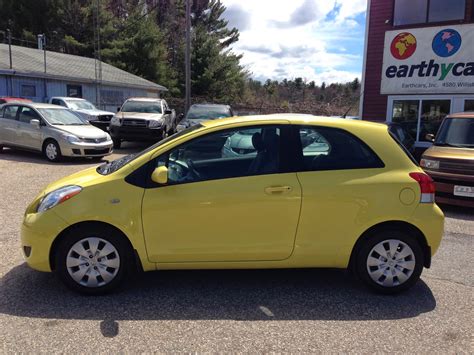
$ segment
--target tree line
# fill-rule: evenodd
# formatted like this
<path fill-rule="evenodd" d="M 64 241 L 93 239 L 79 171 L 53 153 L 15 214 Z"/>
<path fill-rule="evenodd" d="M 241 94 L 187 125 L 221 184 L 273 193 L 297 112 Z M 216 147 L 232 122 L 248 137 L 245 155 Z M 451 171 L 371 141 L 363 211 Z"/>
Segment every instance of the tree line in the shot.
<path fill-rule="evenodd" d="M 6 41 L 5 30 L 10 28 L 15 44 L 36 46 L 36 34 L 45 33 L 47 40 L 46 49 L 93 58 L 97 53 L 100 39 L 100 60 L 165 86 L 169 89 L 169 96 L 177 98 L 184 96 L 185 18 L 185 0 L 0 0 L 0 28 Z M 251 74 L 240 62 L 241 56 L 231 52 L 231 46 L 239 40 L 239 31 L 235 28 L 230 28 L 223 16 L 226 7 L 219 0 L 193 0 L 192 5 L 192 88 L 193 96 L 209 101 L 246 104 L 250 106 L 289 108 L 296 104 L 342 106 L 355 105 L 358 100 L 359 84 L 357 80 L 344 84 L 317 85 L 299 78 L 276 81 L 268 80 L 264 83 L 251 79 Z"/>

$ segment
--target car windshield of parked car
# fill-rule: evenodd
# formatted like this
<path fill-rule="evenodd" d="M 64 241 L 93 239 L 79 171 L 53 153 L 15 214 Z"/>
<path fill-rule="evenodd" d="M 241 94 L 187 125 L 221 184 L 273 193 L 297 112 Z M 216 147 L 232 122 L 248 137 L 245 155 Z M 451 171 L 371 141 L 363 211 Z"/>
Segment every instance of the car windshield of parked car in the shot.
<path fill-rule="evenodd" d="M 149 113 L 161 114 L 162 113 L 161 102 L 141 101 L 126 101 L 120 111 L 125 112 Z"/>
<path fill-rule="evenodd" d="M 38 110 L 46 120 L 48 122 L 52 125 L 87 125 L 87 123 L 83 121 L 80 117 L 71 111 L 67 109 L 59 108 L 40 108 Z"/>
<path fill-rule="evenodd" d="M 440 128 L 436 140 L 434 144 L 437 146 L 470 147 L 474 147 L 474 118 L 447 118 L 444 122 Z"/>
<path fill-rule="evenodd" d="M 228 107 L 224 106 L 192 106 L 189 110 L 187 114 L 186 119 L 193 120 L 198 120 L 203 119 L 212 120 L 227 117 L 232 117 L 231 113 Z"/>
<path fill-rule="evenodd" d="M 96 108 L 93 104 L 87 101 L 73 100 L 68 100 L 67 102 L 69 106 L 73 109 L 78 110 L 82 109 L 89 110 L 95 110 Z"/>

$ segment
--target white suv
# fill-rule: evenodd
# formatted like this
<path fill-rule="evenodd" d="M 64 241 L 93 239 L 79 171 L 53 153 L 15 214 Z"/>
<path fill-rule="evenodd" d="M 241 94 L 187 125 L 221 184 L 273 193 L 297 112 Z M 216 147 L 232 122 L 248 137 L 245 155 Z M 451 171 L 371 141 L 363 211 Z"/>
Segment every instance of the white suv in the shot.
<path fill-rule="evenodd" d="M 93 125 L 105 131 L 107 131 L 110 121 L 114 115 L 114 112 L 103 111 L 98 109 L 90 102 L 86 100 L 81 98 L 67 97 L 52 97 L 49 101 L 49 103 L 66 107 L 73 111 L 77 112 L 83 118 Z"/>

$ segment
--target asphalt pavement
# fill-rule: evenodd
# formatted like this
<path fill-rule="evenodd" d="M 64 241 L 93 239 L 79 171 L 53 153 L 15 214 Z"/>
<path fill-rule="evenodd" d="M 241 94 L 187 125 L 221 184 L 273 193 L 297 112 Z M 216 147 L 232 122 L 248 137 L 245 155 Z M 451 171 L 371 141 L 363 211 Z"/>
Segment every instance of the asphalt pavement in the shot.
<path fill-rule="evenodd" d="M 383 296 L 372 293 L 351 279 L 348 273 L 342 270 L 256 270 L 234 271 L 171 271 L 147 273 L 131 281 L 117 293 L 99 297 L 88 297 L 75 294 L 64 287 L 53 274 L 36 272 L 26 267 L 20 250 L 19 232 L 24 210 L 33 197 L 47 184 L 57 179 L 99 163 L 91 160 L 68 161 L 57 164 L 48 163 L 33 153 L 6 150 L 0 156 L 0 335 L 2 353 L 33 352 L 213 352 L 321 352 L 474 353 L 474 313 L 473 309 L 474 263 L 474 211 L 443 206 L 447 218 L 444 238 L 430 270 L 425 269 L 420 282 L 408 292 L 395 296 Z M 133 145 L 127 145 L 112 158 L 141 148 Z"/>

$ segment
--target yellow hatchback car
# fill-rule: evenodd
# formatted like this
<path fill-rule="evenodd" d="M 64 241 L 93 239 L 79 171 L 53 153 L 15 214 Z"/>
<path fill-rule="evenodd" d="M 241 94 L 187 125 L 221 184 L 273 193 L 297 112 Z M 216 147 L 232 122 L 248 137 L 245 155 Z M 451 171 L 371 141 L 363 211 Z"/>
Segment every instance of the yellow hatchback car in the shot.
<path fill-rule="evenodd" d="M 22 246 L 28 265 L 40 271 L 55 271 L 68 286 L 83 293 L 96 294 L 113 290 L 132 270 L 290 268 L 350 268 L 367 285 L 384 293 L 394 293 L 409 288 L 418 280 L 423 268 L 430 266 L 432 256 L 438 249 L 443 233 L 444 215 L 434 202 L 434 184 L 390 133 L 385 125 L 358 121 L 287 114 L 224 119 L 205 122 L 182 131 L 139 153 L 74 174 L 50 185 L 34 199 L 26 211 L 22 228 Z"/>

